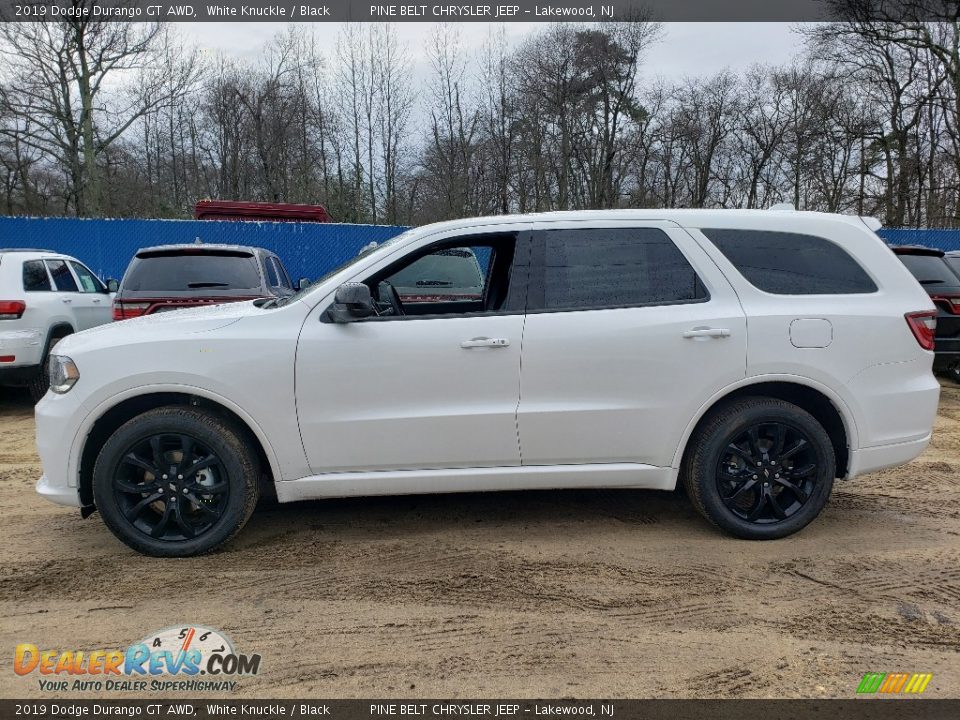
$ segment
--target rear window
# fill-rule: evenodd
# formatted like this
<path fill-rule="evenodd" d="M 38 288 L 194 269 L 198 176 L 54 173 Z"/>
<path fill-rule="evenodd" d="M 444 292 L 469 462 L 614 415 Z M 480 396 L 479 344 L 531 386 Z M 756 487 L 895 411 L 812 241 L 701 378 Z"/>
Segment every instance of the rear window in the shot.
<path fill-rule="evenodd" d="M 926 255 L 900 254 L 898 257 L 919 282 L 926 287 L 937 286 L 960 286 L 960 278 L 951 269 L 944 258 L 938 256 Z"/>
<path fill-rule="evenodd" d="M 944 259 L 950 267 L 958 276 L 960 279 L 960 257 L 952 256 L 946 256 Z"/>
<path fill-rule="evenodd" d="M 851 294 L 876 292 L 877 287 L 860 265 L 840 246 L 822 237 L 795 233 L 733 229 L 702 229 L 702 231 L 748 281 L 759 289 L 772 294 L 800 295 L 817 294 Z"/>
<path fill-rule="evenodd" d="M 128 272 L 123 282 L 124 290 L 135 291 L 185 291 L 204 290 L 208 291 L 250 289 L 258 289 L 261 283 L 256 260 L 252 254 L 236 252 L 203 253 L 203 254 L 163 251 L 139 256 Z"/>

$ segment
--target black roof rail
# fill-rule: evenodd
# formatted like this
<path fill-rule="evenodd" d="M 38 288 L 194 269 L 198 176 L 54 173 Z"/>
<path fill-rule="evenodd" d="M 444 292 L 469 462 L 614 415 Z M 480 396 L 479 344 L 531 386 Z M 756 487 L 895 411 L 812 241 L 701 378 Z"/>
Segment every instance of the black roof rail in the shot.
<path fill-rule="evenodd" d="M 54 253 L 54 251 L 46 249 L 30 248 L 0 248 L 0 253 L 13 252 L 35 252 Z"/>

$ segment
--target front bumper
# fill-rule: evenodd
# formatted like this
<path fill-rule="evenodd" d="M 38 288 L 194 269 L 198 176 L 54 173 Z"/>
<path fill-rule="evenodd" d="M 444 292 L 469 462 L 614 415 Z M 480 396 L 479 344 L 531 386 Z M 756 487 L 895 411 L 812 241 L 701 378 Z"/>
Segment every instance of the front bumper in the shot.
<path fill-rule="evenodd" d="M 82 505 L 77 488 L 52 483 L 46 475 L 42 475 L 37 483 L 36 488 L 37 493 L 46 499 L 56 504 L 73 507 L 81 507 Z"/>
<path fill-rule="evenodd" d="M 35 487 L 39 494 L 52 502 L 77 507 L 82 506 L 78 491 L 78 468 L 72 451 L 78 435 L 78 430 L 87 414 L 79 394 L 73 391 L 63 394 L 47 393 L 35 406 L 36 443 L 44 473 Z"/>

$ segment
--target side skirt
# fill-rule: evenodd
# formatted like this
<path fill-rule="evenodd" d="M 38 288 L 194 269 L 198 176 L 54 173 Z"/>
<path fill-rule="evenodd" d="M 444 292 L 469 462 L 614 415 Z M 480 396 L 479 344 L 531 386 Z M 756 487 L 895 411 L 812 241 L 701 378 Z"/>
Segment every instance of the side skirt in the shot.
<path fill-rule="evenodd" d="M 598 464 L 472 468 L 328 473 L 275 483 L 279 502 L 290 502 L 309 499 L 338 497 L 548 489 L 585 488 L 625 488 L 674 490 L 677 470 L 635 463 L 605 463 Z"/>

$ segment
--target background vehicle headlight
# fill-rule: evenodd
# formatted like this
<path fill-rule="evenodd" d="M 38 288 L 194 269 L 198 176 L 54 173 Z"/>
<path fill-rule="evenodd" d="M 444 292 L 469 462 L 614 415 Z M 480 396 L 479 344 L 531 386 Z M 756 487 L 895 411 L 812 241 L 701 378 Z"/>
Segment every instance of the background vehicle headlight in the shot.
<path fill-rule="evenodd" d="M 56 393 L 62 394 L 68 392 L 78 380 L 80 376 L 79 370 L 72 359 L 66 356 L 56 355 L 51 354 L 49 358 L 48 373 L 49 371 L 49 382 L 50 390 Z"/>

